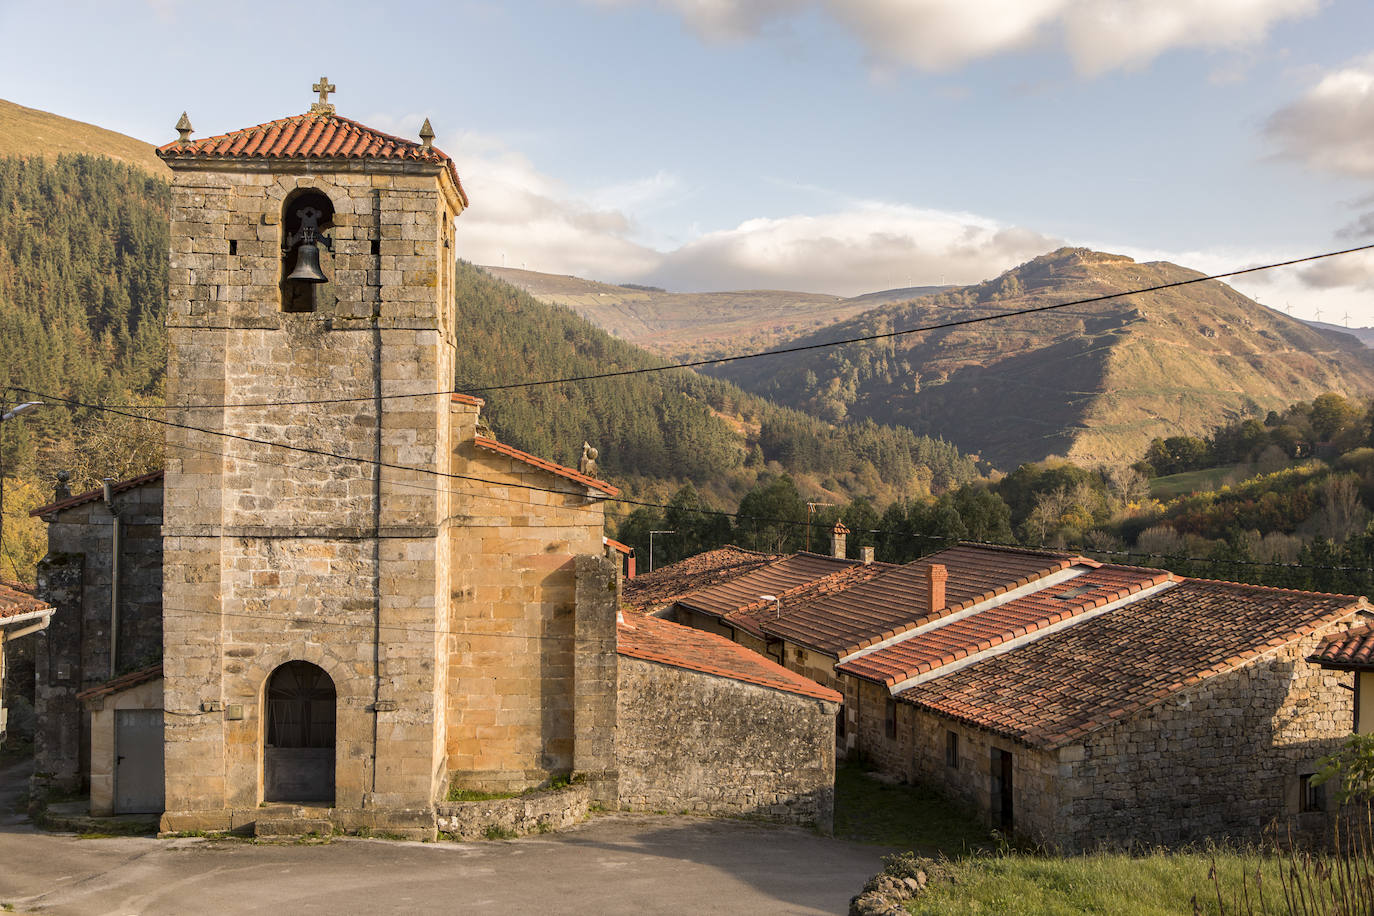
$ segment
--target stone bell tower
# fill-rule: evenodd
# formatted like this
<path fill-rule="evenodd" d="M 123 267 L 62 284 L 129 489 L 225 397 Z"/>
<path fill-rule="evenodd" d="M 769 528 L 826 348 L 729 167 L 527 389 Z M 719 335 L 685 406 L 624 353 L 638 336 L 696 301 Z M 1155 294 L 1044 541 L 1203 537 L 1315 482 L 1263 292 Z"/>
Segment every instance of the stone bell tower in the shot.
<path fill-rule="evenodd" d="M 432 806 L 444 778 L 449 583 L 448 538 L 451 400 L 455 360 L 453 222 L 467 204 L 452 161 L 434 146 L 428 120 L 417 142 L 390 136 L 336 114 L 327 97 L 334 87 L 321 77 L 318 101 L 303 114 L 196 141 L 184 114 L 177 139 L 157 151 L 174 173 L 169 288 L 168 419 L 164 531 L 164 584 L 166 807 L 164 830 L 229 829 L 249 823 L 277 803 L 331 810 L 335 825 L 432 835 Z"/>

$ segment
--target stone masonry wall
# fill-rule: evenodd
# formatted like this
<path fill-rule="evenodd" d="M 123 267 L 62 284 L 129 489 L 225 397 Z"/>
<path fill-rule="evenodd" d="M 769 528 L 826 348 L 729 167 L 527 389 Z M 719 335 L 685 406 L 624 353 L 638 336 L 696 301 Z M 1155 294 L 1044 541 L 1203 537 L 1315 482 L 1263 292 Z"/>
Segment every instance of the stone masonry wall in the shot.
<path fill-rule="evenodd" d="M 1332 752 L 1353 730 L 1352 674 L 1324 670 L 1305 661 L 1322 638 L 1318 633 L 1176 694 L 1167 701 L 1115 727 L 1098 732 L 1084 745 L 1060 750 L 1060 801 L 1062 814 L 1052 829 L 1081 849 L 1102 843 L 1184 843 L 1206 836 L 1256 838 L 1271 821 L 1293 819 L 1298 829 L 1321 829 L 1324 814 L 1299 815 L 1298 777 L 1316 771 L 1318 759 Z"/>
<path fill-rule="evenodd" d="M 814 825 L 826 833 L 832 828 L 834 792 L 834 721 L 836 704 L 716 676 L 622 656 L 620 663 L 618 750 L 621 805 L 630 809 L 757 817 L 788 823 Z"/>
<path fill-rule="evenodd" d="M 88 503 L 63 511 L 47 527 L 49 551 L 39 568 L 38 593 L 57 609 L 48 628 L 36 636 L 36 688 L 35 785 L 74 790 L 82 787 L 89 761 L 89 721 L 75 693 L 108 680 L 113 676 L 157 662 L 162 656 L 162 484 L 152 483 L 115 494 L 114 503 L 122 518 L 117 658 L 112 670 L 110 652 L 112 533 L 111 514 L 102 501 Z"/>
<path fill-rule="evenodd" d="M 587 498 L 585 487 L 476 446 L 464 431 L 476 415 L 455 420 L 455 468 L 478 481 L 454 480 L 456 522 L 449 530 L 453 575 L 448 662 L 449 691 L 447 753 L 451 784 L 480 791 L 521 791 L 572 771 L 574 764 L 574 724 L 577 556 L 601 557 L 604 515 L 602 502 Z"/>

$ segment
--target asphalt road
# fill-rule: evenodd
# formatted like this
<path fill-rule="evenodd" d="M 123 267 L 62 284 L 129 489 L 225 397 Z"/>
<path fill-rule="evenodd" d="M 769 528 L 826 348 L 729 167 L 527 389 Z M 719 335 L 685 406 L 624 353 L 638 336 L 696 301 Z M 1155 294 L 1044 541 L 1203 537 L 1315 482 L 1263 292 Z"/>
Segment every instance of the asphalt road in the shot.
<path fill-rule="evenodd" d="M 263 844 L 233 840 L 126 838 L 88 839 L 37 832 L 18 816 L 0 817 L 0 901 L 20 913 L 143 915 L 216 913 L 331 914 L 453 913 L 472 914 L 643 914 L 648 913 L 841 914 L 888 850 L 823 838 L 799 829 L 766 827 L 743 822 L 681 817 L 605 815 L 555 835 L 479 843 L 421 843 L 345 838 L 319 844 Z M 14 780 L 1 778 L 0 811 L 12 810 L 4 796 L 14 797 Z"/>

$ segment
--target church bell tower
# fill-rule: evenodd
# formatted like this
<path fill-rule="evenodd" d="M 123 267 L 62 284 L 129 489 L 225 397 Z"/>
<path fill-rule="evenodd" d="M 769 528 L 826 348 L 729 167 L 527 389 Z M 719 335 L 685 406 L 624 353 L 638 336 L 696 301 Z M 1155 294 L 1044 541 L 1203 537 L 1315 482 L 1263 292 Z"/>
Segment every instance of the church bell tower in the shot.
<path fill-rule="evenodd" d="M 164 536 L 164 611 L 167 792 L 164 830 L 237 828 L 279 804 L 332 810 L 336 827 L 365 826 L 419 836 L 433 835 L 432 807 L 443 780 L 447 621 L 450 430 L 455 351 L 453 222 L 468 203 L 452 161 L 435 146 L 427 119 L 416 142 L 379 132 L 335 113 L 332 83 L 320 78 L 317 101 L 303 114 L 199 140 L 183 114 L 177 139 L 157 151 L 174 173 L 169 284 L 166 462 Z"/>

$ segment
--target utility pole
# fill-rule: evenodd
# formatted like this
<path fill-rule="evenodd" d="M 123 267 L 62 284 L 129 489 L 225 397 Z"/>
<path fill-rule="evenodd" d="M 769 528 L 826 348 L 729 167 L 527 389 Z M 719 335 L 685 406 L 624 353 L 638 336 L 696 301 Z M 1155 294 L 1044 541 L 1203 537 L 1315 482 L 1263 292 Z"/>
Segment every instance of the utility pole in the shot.
<path fill-rule="evenodd" d="M 675 530 L 651 530 L 649 533 L 649 572 L 652 572 L 654 567 L 654 556 L 653 539 L 655 534 L 673 534 L 678 532 Z"/>
<path fill-rule="evenodd" d="M 22 403 L 7 412 L 4 411 L 4 402 L 0 399 L 0 556 L 4 556 L 4 469 L 3 464 L 4 454 L 3 431 L 6 422 L 43 404 L 36 401 Z M 13 571 L 18 574 L 17 568 Z"/>

